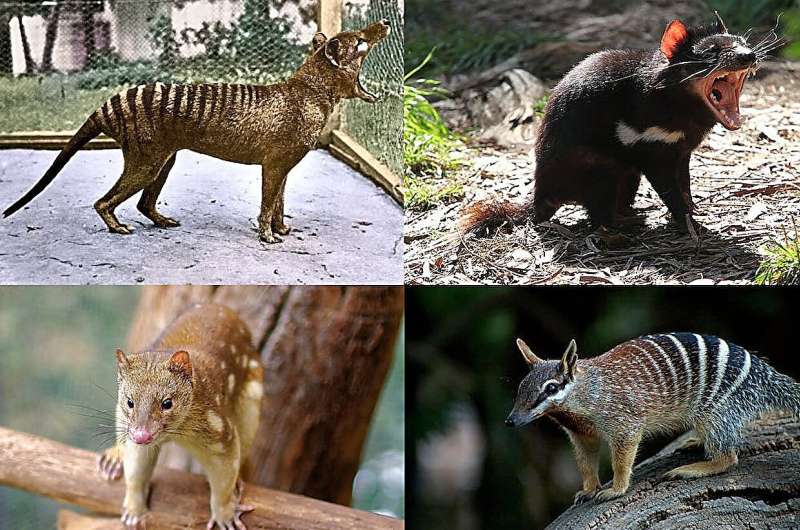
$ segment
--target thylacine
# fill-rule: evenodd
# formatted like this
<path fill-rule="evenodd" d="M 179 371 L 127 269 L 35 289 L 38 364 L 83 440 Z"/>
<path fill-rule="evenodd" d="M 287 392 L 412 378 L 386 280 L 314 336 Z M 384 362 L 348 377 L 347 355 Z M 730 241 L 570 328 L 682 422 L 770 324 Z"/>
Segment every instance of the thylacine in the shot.
<path fill-rule="evenodd" d="M 118 400 L 116 409 L 118 444 L 104 453 L 99 460 L 99 470 L 107 480 L 117 480 L 124 474 L 126 487 L 121 520 L 127 529 L 138 530 L 145 526 L 149 484 L 160 449 L 165 443 L 173 442 L 185 448 L 204 468 L 210 487 L 210 529 L 216 525 L 225 530 L 245 530 L 240 515 L 254 508 L 239 504 L 241 495 L 240 472 L 254 439 L 259 421 L 263 391 L 263 368 L 246 326 L 233 311 L 223 306 L 207 304 L 189 309 L 168 326 L 151 347 L 141 352 L 128 355 L 117 349 L 118 378 Z"/>
<path fill-rule="evenodd" d="M 575 499 L 578 503 L 594 498 L 603 501 L 619 497 L 627 491 L 639 442 L 648 435 L 693 430 L 696 439 L 704 446 L 709 460 L 678 467 L 666 473 L 667 478 L 694 478 L 721 473 L 738 462 L 737 451 L 743 426 L 768 410 L 786 410 L 800 417 L 800 384 L 770 367 L 765 361 L 741 347 L 717 337 L 688 333 L 669 333 L 644 336 L 624 342 L 599 357 L 578 360 L 575 341 L 570 343 L 560 361 L 539 359 L 520 338 L 516 342 L 531 370 L 521 383 L 513 408 L 505 423 L 510 426 L 523 426 L 542 416 L 551 417 L 565 429 L 573 445 L 583 484 Z M 604 439 L 612 449 L 613 486 L 601 490 L 598 472 L 598 450 Z"/>
<path fill-rule="evenodd" d="M 300 68 L 285 82 L 266 86 L 235 84 L 166 85 L 159 83 L 134 87 L 112 97 L 93 113 L 70 140 L 41 179 L 21 198 L 4 211 L 5 218 L 23 207 L 47 186 L 75 153 L 93 138 L 103 133 L 115 139 L 121 146 L 124 159 L 123 173 L 112 189 L 95 203 L 95 208 L 112 233 L 129 234 L 134 228 L 120 223 L 114 213 L 115 207 L 143 189 L 137 208 L 157 226 L 165 228 L 179 226 L 177 221 L 156 211 L 156 202 L 174 162 L 177 150 L 187 149 L 225 160 L 262 166 L 262 200 L 259 221 L 259 237 L 266 242 L 277 242 L 290 231 L 283 218 L 285 180 L 288 173 L 315 145 L 337 102 L 346 98 L 359 98 L 372 103 L 378 99 L 361 85 L 359 75 L 363 61 L 372 48 L 390 33 L 388 22 L 383 20 L 358 31 L 340 33 L 329 39 L 319 32 L 313 37 L 313 51 Z"/>
<path fill-rule="evenodd" d="M 479 232 L 507 223 L 517 223 L 530 219 L 537 223 L 549 220 L 562 204 L 575 203 L 585 206 L 592 225 L 609 228 L 633 213 L 632 206 L 643 173 L 647 177 L 677 223 L 683 227 L 696 209 L 691 197 L 689 163 L 691 154 L 717 122 L 730 130 L 741 128 L 739 101 L 745 79 L 774 49 L 784 43 L 773 33 L 753 46 L 746 37 L 730 34 L 718 14 L 715 25 L 688 28 L 678 19 L 669 23 L 656 50 L 607 50 L 591 55 L 569 71 L 553 90 L 547 104 L 534 147 L 536 162 L 533 196 L 524 204 L 485 201 L 468 206 L 461 221 L 463 230 Z"/>

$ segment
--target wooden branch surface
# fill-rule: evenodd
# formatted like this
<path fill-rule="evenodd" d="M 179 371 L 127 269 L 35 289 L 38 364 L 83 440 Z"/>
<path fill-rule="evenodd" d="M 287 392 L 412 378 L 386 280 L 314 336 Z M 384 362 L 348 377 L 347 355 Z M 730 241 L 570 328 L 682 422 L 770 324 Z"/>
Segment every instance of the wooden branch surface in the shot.
<path fill-rule="evenodd" d="M 106 482 L 96 471 L 96 453 L 72 447 L 40 437 L 0 427 L 0 484 L 42 495 L 104 514 L 119 516 L 124 490 L 124 481 Z M 242 517 L 249 529 L 302 529 L 307 530 L 348 529 L 404 529 L 403 521 L 287 493 L 245 485 L 243 502 L 254 505 L 256 510 Z M 209 516 L 209 491 L 205 478 L 199 475 L 161 468 L 156 471 L 150 495 L 150 512 L 146 521 L 148 530 L 174 530 L 190 528 L 204 528 Z M 107 529 L 121 529 L 121 523 L 115 519 L 101 519 L 61 514 L 59 527 Z"/>
<path fill-rule="evenodd" d="M 616 530 L 693 528 L 698 530 L 728 528 L 800 528 L 800 420 L 773 416 L 761 420 L 746 428 L 737 466 L 720 475 L 689 480 L 664 481 L 661 477 L 667 470 L 704 459 L 703 448 L 680 448 L 681 437 L 654 456 L 635 467 L 630 489 L 623 498 L 600 504 L 591 502 L 569 508 L 548 526 L 548 530 L 611 528 Z"/>

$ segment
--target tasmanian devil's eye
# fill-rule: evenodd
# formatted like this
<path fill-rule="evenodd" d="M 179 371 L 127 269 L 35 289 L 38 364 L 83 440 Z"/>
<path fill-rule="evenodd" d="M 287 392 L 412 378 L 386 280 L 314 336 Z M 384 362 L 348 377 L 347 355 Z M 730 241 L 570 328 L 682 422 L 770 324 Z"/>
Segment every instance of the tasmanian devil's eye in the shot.
<path fill-rule="evenodd" d="M 128 400 L 127 398 L 127 405 L 129 408 L 133 408 L 134 406 L 134 405 L 133 401 L 129 398 Z"/>
<path fill-rule="evenodd" d="M 545 393 L 549 395 L 551 395 L 556 393 L 558 389 L 558 385 L 555 383 L 551 382 L 546 385 L 545 389 Z"/>
<path fill-rule="evenodd" d="M 168 410 L 172 408 L 172 400 L 169 398 L 162 400 L 161 406 L 162 410 Z"/>

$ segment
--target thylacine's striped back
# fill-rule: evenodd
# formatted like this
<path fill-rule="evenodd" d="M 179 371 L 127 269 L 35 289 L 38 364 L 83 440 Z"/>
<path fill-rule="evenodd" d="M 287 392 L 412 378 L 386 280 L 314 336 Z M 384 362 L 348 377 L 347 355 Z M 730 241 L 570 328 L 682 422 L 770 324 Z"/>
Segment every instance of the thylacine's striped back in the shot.
<path fill-rule="evenodd" d="M 238 84 L 169 84 L 155 83 L 133 87 L 114 95 L 101 105 L 89 118 L 97 128 L 120 142 L 123 148 L 132 143 L 144 143 L 158 136 L 160 131 L 171 131 L 174 126 L 189 125 L 194 133 L 203 133 L 223 120 L 231 120 L 257 106 L 265 97 L 266 86 Z"/>
<path fill-rule="evenodd" d="M 703 415 L 729 401 L 748 383 L 754 363 L 764 363 L 743 348 L 718 337 L 691 333 L 665 333 L 644 336 L 624 342 L 605 354 L 590 361 L 616 382 L 636 394 L 635 401 L 644 404 L 643 409 L 653 414 L 674 414 L 691 418 L 698 415 Z"/>

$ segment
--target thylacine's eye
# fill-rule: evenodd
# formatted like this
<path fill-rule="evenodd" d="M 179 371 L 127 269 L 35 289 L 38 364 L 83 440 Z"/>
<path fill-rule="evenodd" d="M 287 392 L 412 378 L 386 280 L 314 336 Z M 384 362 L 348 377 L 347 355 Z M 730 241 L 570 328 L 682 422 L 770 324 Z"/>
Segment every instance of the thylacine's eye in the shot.
<path fill-rule="evenodd" d="M 546 385 L 544 389 L 544 393 L 548 395 L 552 395 L 556 393 L 558 390 L 558 386 L 555 382 L 551 382 Z"/>
<path fill-rule="evenodd" d="M 132 399 L 128 398 L 127 401 L 127 406 L 132 409 L 134 407 L 134 403 Z"/>
<path fill-rule="evenodd" d="M 161 403 L 161 409 L 164 410 L 168 410 L 172 408 L 173 404 L 171 398 L 165 398 Z"/>

